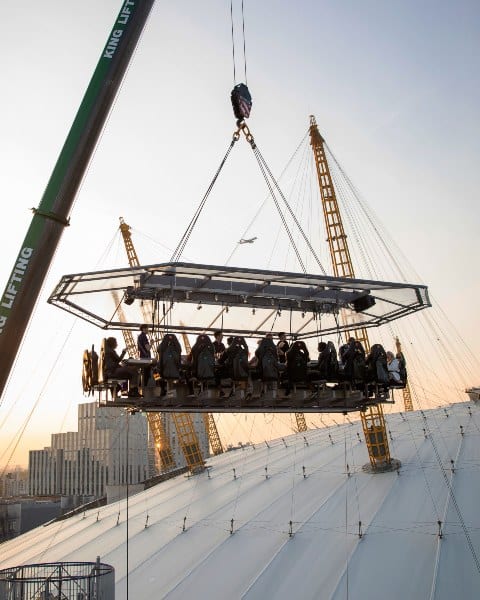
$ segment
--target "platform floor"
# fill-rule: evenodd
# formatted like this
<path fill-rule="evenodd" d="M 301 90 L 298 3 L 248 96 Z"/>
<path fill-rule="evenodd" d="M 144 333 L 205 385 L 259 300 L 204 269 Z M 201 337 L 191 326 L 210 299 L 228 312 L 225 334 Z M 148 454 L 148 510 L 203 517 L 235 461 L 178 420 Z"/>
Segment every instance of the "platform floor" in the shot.
<path fill-rule="evenodd" d="M 392 395 L 389 388 L 381 385 L 374 384 L 359 390 L 347 385 L 342 385 L 331 388 L 323 385 L 303 387 L 294 385 L 289 391 L 284 388 L 276 388 L 274 384 L 261 383 L 256 386 L 242 385 L 219 389 L 215 387 L 195 390 L 194 394 L 185 386 L 171 387 L 165 394 L 160 396 L 160 388 L 147 388 L 139 391 L 142 395 L 125 397 L 113 390 L 104 390 L 99 395 L 99 406 L 123 407 L 146 412 L 173 412 L 244 413 L 291 413 L 295 412 L 310 413 L 344 413 L 364 410 L 369 406 L 381 403 L 393 403 Z"/>

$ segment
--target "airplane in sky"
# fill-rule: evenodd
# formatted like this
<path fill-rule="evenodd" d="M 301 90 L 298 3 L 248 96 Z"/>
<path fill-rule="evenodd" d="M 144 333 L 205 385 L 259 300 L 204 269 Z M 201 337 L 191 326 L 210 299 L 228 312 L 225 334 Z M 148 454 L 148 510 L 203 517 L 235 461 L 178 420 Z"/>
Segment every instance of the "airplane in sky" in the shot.
<path fill-rule="evenodd" d="M 244 238 L 240 239 L 238 243 L 241 244 L 249 244 L 254 243 L 255 240 L 257 240 L 257 237 L 254 237 L 250 238 Z"/>

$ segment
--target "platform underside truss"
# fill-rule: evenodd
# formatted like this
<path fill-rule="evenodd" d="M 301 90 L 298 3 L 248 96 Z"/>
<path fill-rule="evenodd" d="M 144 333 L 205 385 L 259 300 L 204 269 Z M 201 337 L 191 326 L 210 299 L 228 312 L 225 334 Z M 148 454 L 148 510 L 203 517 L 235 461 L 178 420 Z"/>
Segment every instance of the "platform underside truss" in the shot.
<path fill-rule="evenodd" d="M 169 384 L 167 392 L 160 396 L 159 388 L 141 390 L 141 396 L 131 397 L 122 397 L 115 388 L 100 390 L 99 401 L 101 406 L 125 407 L 146 412 L 263 413 L 291 413 L 300 411 L 304 413 L 344 413 L 358 411 L 379 403 L 393 403 L 392 389 L 382 384 L 354 385 L 347 382 L 331 386 L 325 383 L 293 385 L 289 390 L 274 383 L 255 382 L 244 382 L 221 389 L 214 387 L 199 387 L 192 393 L 188 386 L 177 383 Z"/>

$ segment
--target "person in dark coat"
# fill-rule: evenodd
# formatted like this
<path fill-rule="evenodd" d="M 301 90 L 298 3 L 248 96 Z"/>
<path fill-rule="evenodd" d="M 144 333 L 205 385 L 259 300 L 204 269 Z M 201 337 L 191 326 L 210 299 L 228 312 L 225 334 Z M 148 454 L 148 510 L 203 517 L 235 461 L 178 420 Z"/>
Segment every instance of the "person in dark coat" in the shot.
<path fill-rule="evenodd" d="M 226 350 L 226 348 L 223 342 L 223 332 L 219 330 L 214 332 L 214 340 L 213 342 L 215 358 L 216 361 L 220 361 L 222 357 Z"/>
<path fill-rule="evenodd" d="M 118 345 L 116 338 L 112 337 L 108 337 L 105 342 L 104 368 L 106 379 L 128 379 L 133 387 L 132 391 L 135 391 L 134 388 L 138 388 L 138 372 L 136 368 L 123 365 L 121 363 L 126 353 L 126 349 L 123 350 L 120 355 L 117 354 L 116 349 Z"/>
<path fill-rule="evenodd" d="M 286 333 L 282 331 L 279 335 L 279 340 L 277 344 L 277 349 L 278 359 L 281 364 L 286 364 L 286 355 L 289 349 L 289 345 L 287 339 Z"/>
<path fill-rule="evenodd" d="M 137 347 L 140 358 L 151 359 L 151 348 L 147 334 L 148 329 L 147 325 L 144 324 L 140 326 L 140 333 L 137 338 Z"/>

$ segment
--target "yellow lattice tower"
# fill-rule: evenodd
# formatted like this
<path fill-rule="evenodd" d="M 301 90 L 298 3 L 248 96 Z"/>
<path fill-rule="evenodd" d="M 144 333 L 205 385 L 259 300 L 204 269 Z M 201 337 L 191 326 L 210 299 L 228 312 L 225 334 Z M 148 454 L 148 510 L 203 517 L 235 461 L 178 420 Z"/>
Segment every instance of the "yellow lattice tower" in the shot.
<path fill-rule="evenodd" d="M 300 432 L 304 432 L 308 430 L 305 418 L 304 413 L 295 413 L 295 415 L 297 426 L 297 431 Z"/>
<path fill-rule="evenodd" d="M 187 413 L 173 413 L 172 418 L 176 428 L 178 441 L 187 465 L 191 472 L 195 472 L 204 468 L 204 460 L 201 452 L 198 438 L 194 427 L 194 423 L 191 415 Z M 154 438 L 156 448 L 159 452 L 163 469 L 168 469 L 176 466 L 168 435 L 166 433 L 163 413 L 148 413 L 148 420 L 151 432 Z M 140 262 L 131 238 L 130 227 L 120 216 L 120 229 L 124 243 L 130 267 L 140 267 Z M 148 323 L 150 318 L 143 303 L 141 308 L 144 321 Z M 137 347 L 129 330 L 131 341 L 125 343 L 133 343 L 132 356 L 137 356 Z"/>
<path fill-rule="evenodd" d="M 405 411 L 413 411 L 413 405 L 411 393 L 408 381 L 407 381 L 404 390 L 403 388 L 403 393 L 404 405 Z M 397 354 L 402 354 L 403 356 L 402 350 L 401 343 L 398 337 L 396 337 L 395 342 L 396 346 Z"/>
<path fill-rule="evenodd" d="M 354 278 L 355 274 L 341 215 L 325 151 L 324 140 L 319 131 L 314 116 L 310 116 L 310 142 L 313 149 L 320 191 L 330 253 L 334 276 L 339 277 Z M 391 464 L 391 459 L 383 411 L 381 406 L 373 406 L 360 413 L 372 469 L 379 471 Z M 368 334 L 365 328 L 360 327 L 353 332 L 356 339 L 362 343 L 367 353 L 370 349 Z"/>
<path fill-rule="evenodd" d="M 216 425 L 213 414 L 209 413 L 204 413 L 203 415 L 205 427 L 208 437 L 211 448 L 214 455 L 218 455 L 224 452 L 224 449 Z M 191 347 L 189 339 L 187 334 L 184 331 L 182 334 L 185 350 L 187 354 L 191 354 Z M 180 323 L 182 326 L 183 324 L 181 321 Z"/>

